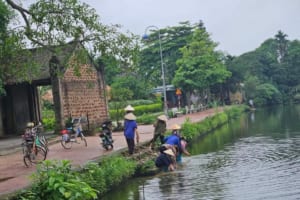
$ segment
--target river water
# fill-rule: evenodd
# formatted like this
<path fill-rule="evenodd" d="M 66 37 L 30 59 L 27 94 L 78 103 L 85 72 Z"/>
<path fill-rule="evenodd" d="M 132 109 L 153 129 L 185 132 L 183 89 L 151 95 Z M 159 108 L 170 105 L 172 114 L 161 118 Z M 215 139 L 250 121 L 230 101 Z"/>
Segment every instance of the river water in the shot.
<path fill-rule="evenodd" d="M 193 156 L 183 158 L 183 164 L 174 172 L 163 173 L 153 176 L 141 178 L 136 178 L 127 182 L 121 186 L 115 189 L 102 199 L 107 200 L 113 199 L 120 200 L 136 200 L 183 199 L 187 200 L 196 199 L 201 199 L 256 200 L 289 200 L 300 199 L 300 106 L 283 106 L 256 110 L 246 114 L 204 137 L 191 142 L 188 149 Z"/>

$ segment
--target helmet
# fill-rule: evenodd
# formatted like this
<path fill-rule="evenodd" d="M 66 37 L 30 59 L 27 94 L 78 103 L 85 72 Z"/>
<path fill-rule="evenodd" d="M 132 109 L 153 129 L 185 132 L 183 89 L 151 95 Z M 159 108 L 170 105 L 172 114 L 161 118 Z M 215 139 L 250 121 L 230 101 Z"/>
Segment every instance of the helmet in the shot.
<path fill-rule="evenodd" d="M 101 126 L 103 127 L 101 128 L 105 128 L 112 124 L 112 121 L 111 120 L 107 120 L 103 122 Z"/>
<path fill-rule="evenodd" d="M 26 125 L 27 128 L 30 128 L 34 127 L 34 123 L 32 122 L 28 122 Z"/>

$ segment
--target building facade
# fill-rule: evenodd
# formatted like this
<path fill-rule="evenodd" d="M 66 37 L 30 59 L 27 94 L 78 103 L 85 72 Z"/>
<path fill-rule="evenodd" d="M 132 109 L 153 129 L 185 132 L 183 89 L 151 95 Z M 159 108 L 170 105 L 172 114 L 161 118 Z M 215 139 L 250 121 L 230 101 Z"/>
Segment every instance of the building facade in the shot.
<path fill-rule="evenodd" d="M 29 50 L 33 53 L 31 59 L 34 59 L 40 70 L 40 72 L 33 76 L 31 82 L 21 81 L 16 82 L 12 80 L 7 81 L 5 88 L 7 92 L 5 96 L 0 97 L 0 137 L 22 134 L 28 122 L 37 122 L 42 121 L 42 118 L 39 94 L 37 90 L 37 86 L 47 85 L 51 85 L 52 89 L 56 124 L 54 129 L 59 130 L 64 127 L 66 120 L 70 117 L 82 117 L 86 119 L 87 129 L 92 130 L 100 126 L 101 122 L 108 118 L 108 110 L 106 98 L 104 78 L 101 69 L 97 69 L 93 61 L 89 56 L 81 57 L 82 53 L 77 53 L 85 51 L 83 47 L 78 43 L 73 42 L 66 45 L 57 47 L 55 52 L 43 48 Z"/>

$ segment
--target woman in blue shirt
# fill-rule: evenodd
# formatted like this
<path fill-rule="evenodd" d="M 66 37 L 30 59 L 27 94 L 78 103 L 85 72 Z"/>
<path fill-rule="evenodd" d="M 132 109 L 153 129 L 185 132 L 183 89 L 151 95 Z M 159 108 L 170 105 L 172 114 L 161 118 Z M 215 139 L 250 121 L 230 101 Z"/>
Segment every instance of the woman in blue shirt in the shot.
<path fill-rule="evenodd" d="M 133 113 L 129 113 L 125 115 L 124 128 L 124 136 L 125 136 L 128 147 L 129 154 L 132 155 L 134 151 L 135 145 L 134 139 L 136 135 L 136 142 L 139 143 L 139 135 L 137 129 L 136 117 L 135 116 Z"/>

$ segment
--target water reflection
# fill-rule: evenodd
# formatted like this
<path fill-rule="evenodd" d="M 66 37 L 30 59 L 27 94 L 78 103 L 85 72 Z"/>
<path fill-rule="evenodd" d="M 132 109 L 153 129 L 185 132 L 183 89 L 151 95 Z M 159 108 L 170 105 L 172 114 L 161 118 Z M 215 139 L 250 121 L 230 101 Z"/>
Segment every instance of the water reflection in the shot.
<path fill-rule="evenodd" d="M 194 141 L 188 147 L 193 156 L 183 158 L 183 165 L 176 172 L 159 174 L 153 177 L 141 178 L 130 181 L 124 186 L 119 188 L 103 199 L 151 199 L 233 199 L 300 199 L 300 106 L 293 107 L 282 107 L 262 109 L 258 109 L 253 113 L 248 113 L 236 121 L 229 124 L 204 137 Z"/>

